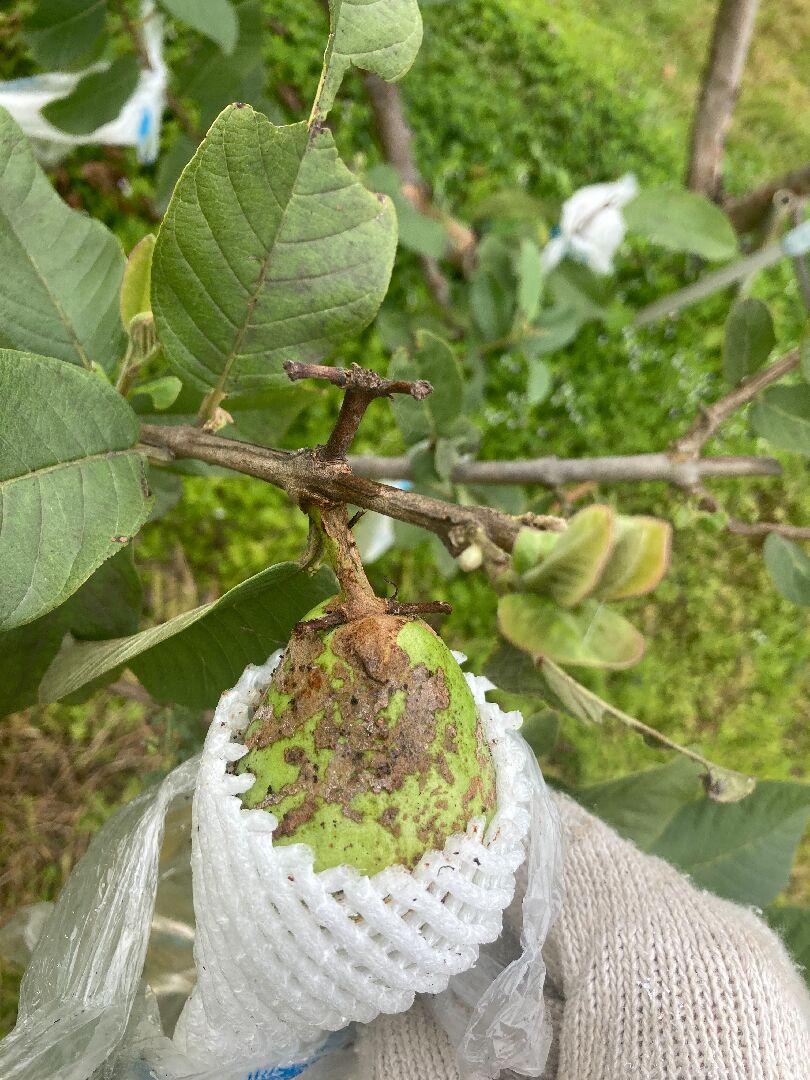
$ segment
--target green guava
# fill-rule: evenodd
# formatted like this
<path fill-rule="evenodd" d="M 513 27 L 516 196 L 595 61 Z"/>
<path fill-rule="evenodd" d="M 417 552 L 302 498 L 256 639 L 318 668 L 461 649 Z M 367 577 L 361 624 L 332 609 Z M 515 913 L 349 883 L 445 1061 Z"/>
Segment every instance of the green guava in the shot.
<path fill-rule="evenodd" d="M 256 781 L 241 799 L 246 808 L 264 808 L 278 817 L 275 844 L 307 843 L 314 851 L 316 872 L 345 863 L 370 876 L 394 863 L 411 869 L 427 850 L 441 850 L 449 836 L 464 831 L 472 817 L 492 818 L 496 796 L 495 772 L 474 700 L 458 664 L 439 636 L 422 620 L 398 615 L 372 614 L 330 629 L 309 629 L 306 620 L 297 627 L 243 740 L 250 751 L 236 764 L 236 772 L 252 772 Z M 328 603 L 306 618 L 321 616 Z"/>

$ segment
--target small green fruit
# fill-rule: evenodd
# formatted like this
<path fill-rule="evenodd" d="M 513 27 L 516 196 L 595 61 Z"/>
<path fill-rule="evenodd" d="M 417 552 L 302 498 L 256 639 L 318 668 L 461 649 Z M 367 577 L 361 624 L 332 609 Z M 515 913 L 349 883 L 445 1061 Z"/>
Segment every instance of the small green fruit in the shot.
<path fill-rule="evenodd" d="M 472 695 L 457 662 L 435 632 L 420 619 L 374 613 L 332 629 L 308 629 L 305 622 L 298 627 L 244 738 L 249 751 L 235 768 L 254 774 L 256 783 L 241 797 L 244 807 L 268 809 L 278 818 L 274 844 L 307 843 L 314 850 L 316 872 L 345 863 L 370 876 L 394 863 L 412 868 L 426 850 L 442 849 L 448 837 L 464 830 L 473 816 L 491 817 L 495 803 L 495 772 Z M 307 616 L 318 617 L 328 604 Z"/>

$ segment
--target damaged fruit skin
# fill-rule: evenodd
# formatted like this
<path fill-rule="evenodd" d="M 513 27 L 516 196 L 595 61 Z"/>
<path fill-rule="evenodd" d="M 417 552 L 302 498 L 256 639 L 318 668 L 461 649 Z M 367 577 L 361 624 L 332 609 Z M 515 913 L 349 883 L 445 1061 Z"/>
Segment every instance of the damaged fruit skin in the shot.
<path fill-rule="evenodd" d="M 244 807 L 269 809 L 278 819 L 273 844 L 307 843 L 314 851 L 316 872 L 347 863 L 368 876 L 396 863 L 412 869 L 427 850 L 441 850 L 449 836 L 464 831 L 472 817 L 490 818 L 495 806 L 495 772 L 472 695 L 456 660 L 436 633 L 422 620 L 396 615 L 372 614 L 346 622 L 334 629 L 312 629 L 299 623 L 244 738 L 249 751 L 237 764 L 236 772 L 252 772 L 256 781 L 242 797 Z M 317 618 L 330 608 L 328 602 L 306 618 Z"/>

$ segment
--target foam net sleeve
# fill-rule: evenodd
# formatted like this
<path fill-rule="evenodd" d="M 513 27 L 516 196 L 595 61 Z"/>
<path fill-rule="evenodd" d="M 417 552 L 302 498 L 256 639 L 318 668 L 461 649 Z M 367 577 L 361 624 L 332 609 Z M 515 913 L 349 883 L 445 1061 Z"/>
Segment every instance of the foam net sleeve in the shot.
<path fill-rule="evenodd" d="M 413 870 L 394 865 L 369 878 L 346 865 L 315 873 L 313 851 L 307 844 L 273 845 L 277 819 L 265 809 L 244 810 L 239 796 L 252 785 L 253 776 L 229 774 L 228 765 L 248 752 L 240 741 L 279 661 L 278 652 L 265 665 L 248 667 L 235 687 L 221 697 L 205 742 L 194 800 L 192 847 L 193 892 L 197 926 L 195 954 L 198 981 L 178 1023 L 174 1041 L 186 1054 L 224 1063 L 235 1056 L 288 1051 L 291 1060 L 301 1059 L 333 1032 L 353 1021 L 368 1022 L 379 1014 L 408 1010 L 416 993 L 443 992 L 453 976 L 475 965 L 481 945 L 496 940 L 501 932 L 503 912 L 513 898 L 516 872 L 525 859 L 534 783 L 517 730 L 523 718 L 486 701 L 489 680 L 467 675 L 496 769 L 497 807 L 488 827 L 483 817 L 471 819 L 465 832 L 449 837 L 442 851 L 427 852 Z"/>

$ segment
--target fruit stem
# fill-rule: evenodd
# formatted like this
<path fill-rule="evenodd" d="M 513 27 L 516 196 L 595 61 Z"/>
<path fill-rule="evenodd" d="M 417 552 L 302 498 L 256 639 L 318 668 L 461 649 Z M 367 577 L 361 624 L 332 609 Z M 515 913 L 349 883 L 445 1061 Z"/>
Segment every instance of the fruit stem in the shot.
<path fill-rule="evenodd" d="M 367 615 L 384 613 L 387 601 L 377 597 L 366 575 L 354 537 L 349 527 L 348 516 L 345 504 L 330 503 L 309 507 L 307 511 L 314 528 L 323 536 L 324 552 L 336 575 L 340 586 L 338 604 L 349 621 Z"/>

